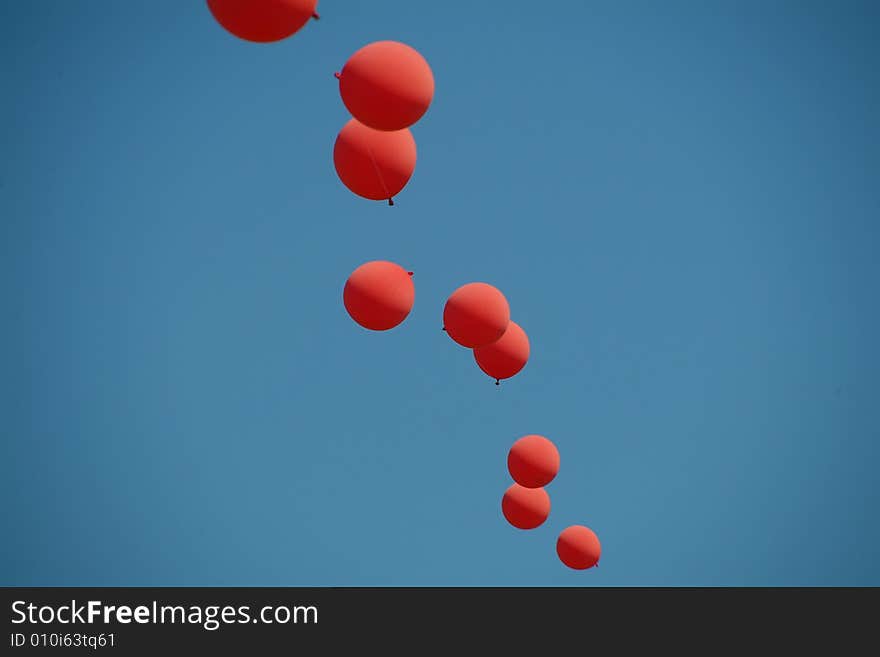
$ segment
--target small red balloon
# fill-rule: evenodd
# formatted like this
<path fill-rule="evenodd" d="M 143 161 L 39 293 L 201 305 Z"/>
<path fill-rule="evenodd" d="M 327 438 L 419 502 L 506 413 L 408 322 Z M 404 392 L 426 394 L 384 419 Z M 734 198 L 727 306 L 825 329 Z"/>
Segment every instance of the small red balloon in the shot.
<path fill-rule="evenodd" d="M 372 261 L 362 265 L 355 270 L 348 279 L 343 289 L 343 299 L 346 310 L 355 322 L 367 329 L 378 331 L 388 330 L 397 326 L 408 316 L 414 304 L 415 290 L 411 274 L 397 264 L 386 261 Z"/>
<path fill-rule="evenodd" d="M 409 130 L 383 131 L 370 128 L 352 118 L 338 134 L 333 151 L 334 166 L 340 179 L 347 188 L 357 195 L 372 200 L 387 200 L 393 205 L 392 198 L 404 188 L 413 174 L 416 165 L 417 153 L 415 140 Z"/>
<path fill-rule="evenodd" d="M 349 112 L 362 123 L 378 130 L 399 130 L 413 125 L 424 115 L 432 101 L 434 90 L 434 81 L 431 69 L 420 53 L 408 45 L 393 41 L 380 41 L 365 46 L 352 55 L 338 75 L 342 100 Z"/>
<path fill-rule="evenodd" d="M 550 483 L 558 473 L 560 465 L 560 455 L 554 443 L 545 437 L 533 434 L 524 436 L 515 441 L 509 451 L 507 462 L 509 472 L 515 482 L 527 488 L 540 488 Z"/>
<path fill-rule="evenodd" d="M 262 43 L 274 42 L 287 38 L 298 31 L 312 18 L 317 18 L 316 7 L 319 0 L 206 0 L 209 9 L 219 24 L 232 34 L 244 40 Z"/>
<path fill-rule="evenodd" d="M 508 302 L 502 293 L 496 288 L 486 283 L 477 282 L 467 284 L 454 291 L 447 300 L 443 314 L 444 328 L 452 339 L 460 345 L 471 348 L 481 347 L 499 340 L 507 329 L 510 322 L 510 311 Z"/>
<path fill-rule="evenodd" d="M 578 525 L 568 527 L 561 532 L 558 538 L 556 547 L 558 556 L 563 563 L 570 568 L 578 570 L 585 570 L 597 565 L 601 555 L 601 544 L 595 533 L 589 528 Z"/>
<path fill-rule="evenodd" d="M 526 333 L 516 322 L 510 321 L 508 327 L 502 336 L 495 342 L 474 349 L 473 351 L 476 362 L 483 372 L 495 379 L 497 384 L 500 380 L 511 378 L 522 370 L 527 363 L 530 353 L 530 344 Z"/>
<path fill-rule="evenodd" d="M 502 512 L 509 523 L 515 527 L 524 530 L 533 529 L 541 525 L 548 518 L 551 508 L 550 497 L 543 488 L 526 488 L 514 483 L 506 491 L 502 499 Z"/>

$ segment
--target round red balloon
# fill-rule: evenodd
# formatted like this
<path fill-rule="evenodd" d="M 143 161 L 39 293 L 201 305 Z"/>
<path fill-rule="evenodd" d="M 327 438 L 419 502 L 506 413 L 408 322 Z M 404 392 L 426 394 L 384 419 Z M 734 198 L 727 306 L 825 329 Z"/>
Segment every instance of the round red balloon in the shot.
<path fill-rule="evenodd" d="M 334 163 L 338 176 L 348 189 L 358 195 L 371 200 L 387 200 L 393 205 L 392 198 L 402 190 L 413 174 L 416 164 L 417 154 L 415 141 L 409 130 L 381 131 L 370 128 L 352 118 L 338 134 L 333 151 Z"/>
<path fill-rule="evenodd" d="M 515 482 L 526 488 L 540 488 L 550 483 L 558 473 L 560 465 L 560 455 L 554 443 L 545 437 L 533 434 L 524 436 L 515 441 L 508 453 L 507 463 L 509 472 Z"/>
<path fill-rule="evenodd" d="M 278 41 L 287 38 L 302 28 L 309 19 L 318 17 L 316 13 L 317 0 L 207 0 L 208 7 L 215 18 L 227 31 L 244 40 L 263 43 Z"/>
<path fill-rule="evenodd" d="M 415 290 L 411 274 L 397 264 L 386 261 L 372 261 L 362 265 L 353 272 L 344 286 L 343 297 L 345 308 L 354 321 L 365 328 L 377 331 L 388 330 L 402 323 L 410 312 L 414 304 Z"/>
<path fill-rule="evenodd" d="M 495 379 L 497 384 L 501 379 L 506 379 L 512 377 L 522 370 L 528 360 L 530 353 L 530 346 L 528 338 L 524 330 L 516 322 L 510 321 L 508 327 L 502 336 L 495 342 L 474 349 L 473 351 L 476 362 L 483 372 Z"/>
<path fill-rule="evenodd" d="M 543 488 L 527 488 L 514 484 L 507 489 L 502 499 L 502 512 L 509 523 L 517 528 L 526 530 L 535 528 L 541 525 L 548 517 L 551 509 L 550 497 Z"/>
<path fill-rule="evenodd" d="M 431 69 L 420 53 L 408 45 L 393 41 L 380 41 L 365 46 L 352 55 L 338 75 L 342 100 L 349 112 L 362 123 L 379 130 L 398 130 L 409 127 L 420 119 L 428 109 L 434 95 L 434 81 Z"/>
<path fill-rule="evenodd" d="M 563 530 L 558 537 L 556 549 L 560 560 L 571 569 L 582 570 L 589 569 L 597 564 L 601 555 L 601 544 L 595 533 L 589 528 L 578 525 L 573 525 Z"/>
<path fill-rule="evenodd" d="M 508 302 L 502 293 L 491 285 L 479 282 L 466 284 L 454 291 L 447 301 L 443 313 L 444 328 L 453 340 L 463 346 L 473 348 L 485 346 L 499 340 L 507 329 L 510 322 L 510 311 Z"/>

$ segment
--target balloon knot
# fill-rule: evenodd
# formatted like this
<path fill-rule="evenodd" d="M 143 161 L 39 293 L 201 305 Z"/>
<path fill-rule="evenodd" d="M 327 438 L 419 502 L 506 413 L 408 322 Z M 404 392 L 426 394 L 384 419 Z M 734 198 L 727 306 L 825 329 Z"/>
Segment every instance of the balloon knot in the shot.
<path fill-rule="evenodd" d="M 388 205 L 390 206 L 394 206 L 394 202 L 392 198 L 389 198 L 388 201 Z"/>
<path fill-rule="evenodd" d="M 414 274 L 414 272 L 410 271 L 408 272 L 407 272 L 409 276 L 413 276 Z"/>
<path fill-rule="evenodd" d="M 334 76 L 337 80 L 341 79 L 341 73 L 337 71 L 338 72 L 334 72 Z"/>
<path fill-rule="evenodd" d="M 446 331 L 445 325 L 443 328 L 442 326 L 442 331 L 446 332 L 444 331 Z"/>
<path fill-rule="evenodd" d="M 498 379 L 496 379 L 495 384 L 497 386 L 501 385 L 500 384 L 500 380 Z"/>
<path fill-rule="evenodd" d="M 316 12 L 315 11 L 312 15 L 312 18 L 315 20 L 320 20 L 320 15 Z"/>

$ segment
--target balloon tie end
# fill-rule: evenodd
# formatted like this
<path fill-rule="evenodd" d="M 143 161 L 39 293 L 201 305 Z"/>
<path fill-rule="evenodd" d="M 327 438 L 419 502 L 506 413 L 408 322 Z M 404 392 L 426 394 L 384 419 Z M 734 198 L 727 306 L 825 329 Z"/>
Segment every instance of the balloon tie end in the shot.
<path fill-rule="evenodd" d="M 500 386 L 500 380 L 498 379 L 496 379 L 495 384 L 496 386 Z"/>
<path fill-rule="evenodd" d="M 320 20 L 320 16 L 317 11 L 312 14 L 312 18 L 315 20 Z"/>
<path fill-rule="evenodd" d="M 407 272 L 409 276 L 413 276 L 414 274 L 414 272 L 410 271 L 408 272 Z"/>
<path fill-rule="evenodd" d="M 390 206 L 394 206 L 394 202 L 392 198 L 389 198 L 388 201 L 388 205 Z"/>
<path fill-rule="evenodd" d="M 342 79 L 341 78 L 341 73 L 337 71 L 338 72 L 334 72 L 334 77 L 338 80 Z"/>

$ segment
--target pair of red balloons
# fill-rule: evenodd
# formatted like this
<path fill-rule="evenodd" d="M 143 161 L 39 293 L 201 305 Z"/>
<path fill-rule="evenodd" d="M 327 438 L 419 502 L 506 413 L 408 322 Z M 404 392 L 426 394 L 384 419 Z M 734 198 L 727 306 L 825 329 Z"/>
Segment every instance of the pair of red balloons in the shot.
<path fill-rule="evenodd" d="M 553 442 L 540 435 L 531 434 L 518 439 L 509 450 L 507 462 L 509 472 L 515 483 L 508 488 L 502 499 L 502 512 L 507 521 L 514 527 L 525 530 L 533 529 L 543 524 L 549 516 L 551 508 L 550 498 L 545 488 L 558 474 L 560 463 L 559 453 Z M 558 536 L 556 548 L 558 557 L 568 567 L 579 570 L 591 568 L 597 564 L 601 555 L 601 545 L 597 536 L 591 529 L 580 525 L 566 527 Z"/>
<path fill-rule="evenodd" d="M 561 462 L 556 446 L 545 437 L 533 433 L 519 438 L 509 450 L 507 462 L 508 470 L 514 482 L 506 491 L 502 499 L 502 512 L 509 523 L 520 529 L 533 529 L 543 524 L 549 515 L 551 508 L 550 498 L 544 487 L 556 477 Z"/>
<path fill-rule="evenodd" d="M 336 74 L 343 103 L 353 117 L 338 134 L 333 151 L 334 166 L 341 181 L 353 193 L 371 200 L 386 200 L 393 206 L 393 199 L 408 183 L 415 169 L 417 157 L 416 143 L 409 128 L 425 114 L 433 99 L 434 81 L 430 66 L 420 53 L 408 45 L 393 41 L 378 41 L 363 47 L 351 56 L 340 73 Z"/>
<path fill-rule="evenodd" d="M 444 330 L 456 343 L 473 349 L 474 358 L 482 371 L 496 380 L 496 384 L 517 374 L 525 367 L 530 355 L 530 345 L 527 333 L 516 323 L 511 321 L 509 304 L 503 293 L 493 286 L 483 282 L 467 283 L 453 292 L 447 300 L 443 314 Z"/>
<path fill-rule="evenodd" d="M 302 28 L 311 18 L 318 19 L 317 8 L 318 0 L 206 0 L 209 9 L 219 24 L 232 34 L 244 40 L 261 43 L 280 41 L 291 36 Z"/>

